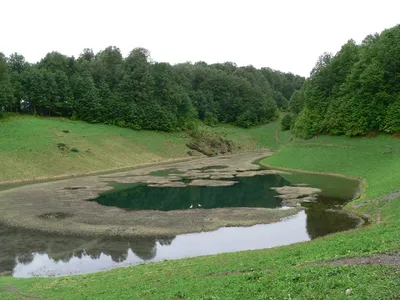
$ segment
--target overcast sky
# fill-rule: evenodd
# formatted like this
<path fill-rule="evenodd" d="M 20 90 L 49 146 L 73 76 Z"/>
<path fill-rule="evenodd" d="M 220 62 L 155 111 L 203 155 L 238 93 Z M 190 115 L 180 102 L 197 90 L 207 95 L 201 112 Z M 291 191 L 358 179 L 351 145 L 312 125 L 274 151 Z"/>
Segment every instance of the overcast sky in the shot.
<path fill-rule="evenodd" d="M 205 61 L 209 63 L 231 61 L 236 62 L 239 66 L 252 64 L 257 67 L 267 67 L 306 76 L 309 74 L 319 55 L 325 52 L 336 52 L 348 40 L 352 38 L 360 43 L 367 34 L 378 32 L 400 23 L 400 0 L 277 0 L 273 1 L 253 0 L 237 1 L 233 0 L 203 0 L 199 1 L 181 0 L 144 0 L 140 1 L 118 0 L 1 0 L 0 33 L 0 51 L 7 55 L 16 52 L 22 53 L 29 62 L 36 62 L 53 50 L 64 54 L 78 56 L 84 48 L 91 48 L 96 52 L 112 45 L 119 47 L 125 56 L 135 47 L 143 47 L 150 50 L 152 58 L 157 61 L 166 61 L 171 63 Z"/>

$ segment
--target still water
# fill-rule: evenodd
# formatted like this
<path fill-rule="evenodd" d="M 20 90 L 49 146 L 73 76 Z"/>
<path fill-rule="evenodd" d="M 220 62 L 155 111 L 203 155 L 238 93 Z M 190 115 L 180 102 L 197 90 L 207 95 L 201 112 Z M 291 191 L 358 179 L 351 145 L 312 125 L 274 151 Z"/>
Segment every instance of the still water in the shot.
<path fill-rule="evenodd" d="M 278 187 L 291 184 L 281 176 L 272 175 L 241 178 L 229 179 L 238 183 L 231 186 L 213 186 L 215 187 L 201 186 L 171 187 L 150 187 L 145 184 L 111 184 L 115 189 L 104 193 L 94 200 L 102 205 L 113 206 L 134 210 L 159 210 L 163 211 L 187 209 L 199 206 L 203 209 L 207 209 L 229 207 L 260 207 L 273 208 L 280 207 L 280 199 L 275 197 L 278 193 L 270 188 L 274 187 Z"/>
<path fill-rule="evenodd" d="M 292 173 L 285 175 L 270 175 L 247 177 L 238 177 L 226 180 L 237 182 L 230 186 L 212 186 L 160 187 L 151 187 L 145 184 L 129 184 L 111 183 L 114 189 L 102 194 L 97 198 L 93 200 L 102 205 L 111 206 L 133 210 L 159 210 L 163 211 L 187 209 L 191 207 L 200 207 L 203 209 L 208 209 L 228 207 L 254 207 L 277 208 L 281 206 L 279 198 L 275 197 L 279 194 L 271 187 L 279 187 L 294 184 L 306 183 L 323 191 L 319 196 L 320 203 L 325 203 L 329 206 L 342 204 L 352 198 L 358 189 L 358 182 L 343 177 L 302 173 Z M 165 171 L 158 171 L 160 176 L 169 174 Z M 182 181 L 187 182 L 191 182 L 183 177 Z"/>
<path fill-rule="evenodd" d="M 161 210 L 188 209 L 192 203 L 201 204 L 203 208 L 248 206 L 253 207 L 266 207 L 282 209 L 271 187 L 300 183 L 305 183 L 323 189 L 317 204 L 312 204 L 308 209 L 277 223 L 247 227 L 224 227 L 215 231 L 156 238 L 129 238 L 119 239 L 67 236 L 10 228 L 0 225 L 0 273 L 12 275 L 16 277 L 49 276 L 57 276 L 87 273 L 146 262 L 238 251 L 268 248 L 309 240 L 328 234 L 357 227 L 359 220 L 337 211 L 327 210 L 335 205 L 339 205 L 352 198 L 358 188 L 358 183 L 344 178 L 299 173 L 285 176 L 272 175 L 260 176 L 238 179 L 238 183 L 232 186 L 221 187 L 152 188 L 142 185 L 118 185 L 116 189 L 102 195 L 97 200 L 100 204 L 123 207 L 129 209 L 157 209 Z"/>
<path fill-rule="evenodd" d="M 310 215 L 311 210 L 306 210 L 277 223 L 247 227 L 224 227 L 212 232 L 188 234 L 162 238 L 116 239 L 79 237 L 52 235 L 35 232 L 0 227 L 1 236 L 0 241 L 1 245 L 0 272 L 11 274 L 16 277 L 48 276 L 59 276 L 95 272 L 122 266 L 127 266 L 139 263 L 196 256 L 238 251 L 268 248 L 305 241 L 330 233 L 354 227 L 358 221 L 340 213 L 315 211 Z"/>

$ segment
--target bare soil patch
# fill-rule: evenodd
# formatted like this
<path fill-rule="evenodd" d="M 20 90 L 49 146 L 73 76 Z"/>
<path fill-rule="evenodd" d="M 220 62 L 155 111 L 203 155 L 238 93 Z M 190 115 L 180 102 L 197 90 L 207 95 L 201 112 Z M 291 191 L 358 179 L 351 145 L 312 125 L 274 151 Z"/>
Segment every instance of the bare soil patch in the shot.
<path fill-rule="evenodd" d="M 319 264 L 326 265 L 340 266 L 345 265 L 381 265 L 400 266 L 400 253 L 394 253 L 392 254 L 377 254 L 370 256 L 365 257 L 349 258 L 337 259 L 337 260 L 321 263 Z"/>
<path fill-rule="evenodd" d="M 394 138 L 400 138 L 400 132 L 396 132 L 398 133 L 393 133 L 392 136 Z"/>
<path fill-rule="evenodd" d="M 373 131 L 369 132 L 366 136 L 368 138 L 373 138 L 377 137 L 380 133 L 379 131 Z"/>

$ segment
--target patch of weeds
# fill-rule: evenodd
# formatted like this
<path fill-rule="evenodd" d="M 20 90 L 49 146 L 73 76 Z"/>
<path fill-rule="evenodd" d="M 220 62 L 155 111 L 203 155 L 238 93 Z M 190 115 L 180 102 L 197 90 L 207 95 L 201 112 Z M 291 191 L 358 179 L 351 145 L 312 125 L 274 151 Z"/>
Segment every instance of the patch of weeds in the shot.
<path fill-rule="evenodd" d="M 190 156 L 201 156 L 202 154 L 202 153 L 196 150 L 191 150 L 187 151 L 187 154 Z"/>
<path fill-rule="evenodd" d="M 262 279 L 262 273 L 260 272 L 253 272 L 245 274 L 245 280 L 250 281 L 257 281 Z"/>
<path fill-rule="evenodd" d="M 69 151 L 69 147 L 64 143 L 58 143 L 57 146 L 58 149 L 62 151 Z"/>
<path fill-rule="evenodd" d="M 62 132 L 67 134 L 71 132 L 68 130 L 62 130 Z"/>
<path fill-rule="evenodd" d="M 175 293 L 173 297 L 171 298 L 175 300 L 180 299 L 185 299 L 185 295 L 181 292 L 180 291 L 176 293 Z"/>
<path fill-rule="evenodd" d="M 74 147 L 75 148 L 71 148 L 70 151 L 71 152 L 79 153 L 81 151 L 79 149 Z"/>

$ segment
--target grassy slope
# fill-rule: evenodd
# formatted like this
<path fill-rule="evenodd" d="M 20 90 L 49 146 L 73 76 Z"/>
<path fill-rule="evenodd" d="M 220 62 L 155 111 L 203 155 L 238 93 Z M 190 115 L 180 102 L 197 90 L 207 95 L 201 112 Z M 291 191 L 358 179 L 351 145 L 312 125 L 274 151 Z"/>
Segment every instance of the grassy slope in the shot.
<path fill-rule="evenodd" d="M 0 278 L 0 296 L 6 299 L 23 298 L 22 294 L 53 299 L 146 299 L 346 299 L 350 297 L 344 294 L 349 287 L 352 291 L 351 299 L 393 299 L 400 296 L 400 268 L 385 266 L 322 266 L 309 263 L 329 260 L 341 257 L 356 257 L 382 252 L 394 252 L 400 250 L 400 199 L 377 201 L 372 199 L 387 193 L 396 191 L 400 186 L 400 164 L 399 141 L 383 135 L 373 139 L 348 139 L 344 137 L 321 137 L 306 141 L 295 141 L 288 143 L 290 137 L 287 133 L 279 135 L 281 144 L 272 138 L 277 125 L 276 123 L 270 125 L 248 130 L 239 130 L 228 127 L 214 129 L 226 132 L 228 137 L 249 142 L 249 147 L 271 145 L 276 149 L 280 146 L 278 153 L 264 161 L 263 163 L 290 168 L 337 173 L 366 179 L 362 198 L 356 201 L 365 204 L 357 210 L 362 213 L 368 213 L 376 222 L 367 227 L 342 233 L 338 233 L 309 242 L 271 249 L 233 253 L 143 265 L 87 275 L 52 279 L 40 278 L 28 279 Z"/>
<path fill-rule="evenodd" d="M 98 124 L 89 124 L 81 122 L 75 122 L 64 119 L 48 119 L 23 116 L 17 118 L 13 118 L 0 122 L 0 181 L 25 180 L 64 175 L 81 174 L 96 171 L 127 167 L 138 164 L 156 162 L 186 156 L 185 138 L 183 134 L 166 134 L 154 132 L 138 131 Z M 82 152 L 78 153 L 69 152 L 64 153 L 57 148 L 57 143 L 64 143 L 68 146 L 77 148 Z M 61 131 L 70 130 L 67 134 Z M 90 153 L 84 152 L 89 149 Z"/>
<path fill-rule="evenodd" d="M 139 164 L 154 163 L 179 158 L 187 157 L 187 135 L 183 133 L 162 133 L 151 131 L 140 131 L 99 124 L 90 124 L 58 118 L 37 118 L 29 116 L 22 116 L 0 121 L 0 182 L 36 179 L 67 175 L 75 175 L 134 166 Z M 225 132 L 230 139 L 241 142 L 246 149 L 264 148 L 275 141 L 273 134 L 274 130 L 279 124 L 276 122 L 252 129 L 240 129 L 230 126 L 209 129 L 220 132 Z M 75 147 L 79 149 L 80 153 L 67 152 L 63 153 L 57 147 L 57 143 L 64 143 L 71 148 Z M 71 133 L 62 133 L 67 129 Z M 90 148 L 90 153 L 84 152 Z"/>

